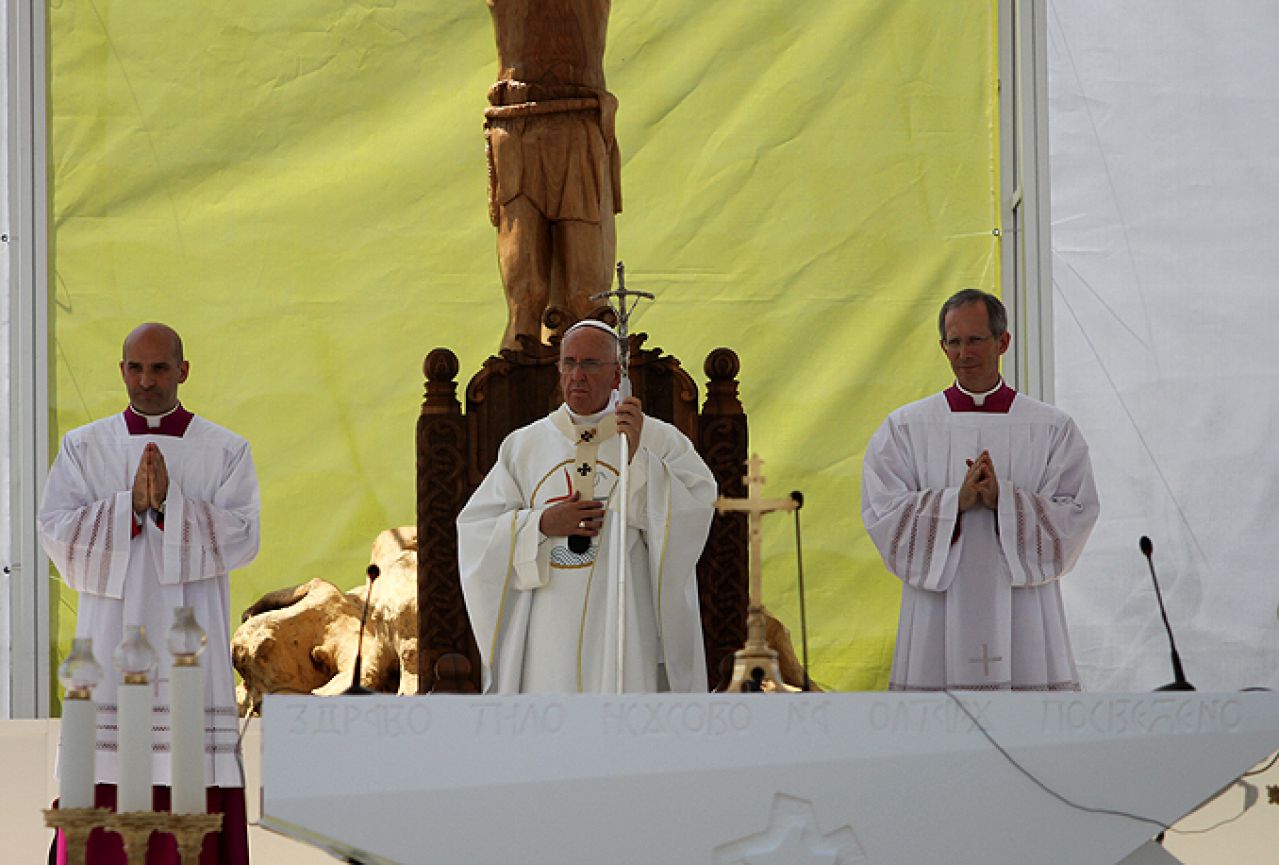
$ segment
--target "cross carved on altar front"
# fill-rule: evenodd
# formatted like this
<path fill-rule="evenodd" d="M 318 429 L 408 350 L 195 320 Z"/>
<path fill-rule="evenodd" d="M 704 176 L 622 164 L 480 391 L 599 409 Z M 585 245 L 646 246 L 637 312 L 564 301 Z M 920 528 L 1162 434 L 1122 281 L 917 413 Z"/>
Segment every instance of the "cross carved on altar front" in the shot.
<path fill-rule="evenodd" d="M 719 512 L 743 512 L 748 515 L 749 527 L 750 561 L 749 571 L 750 581 L 750 604 L 759 607 L 762 603 L 762 559 L 761 555 L 762 515 L 769 513 L 795 510 L 799 505 L 793 498 L 777 499 L 764 499 L 761 494 L 765 479 L 761 473 L 763 462 L 757 453 L 752 455 L 748 463 L 748 472 L 744 477 L 749 495 L 744 499 L 721 497 L 714 503 Z"/>

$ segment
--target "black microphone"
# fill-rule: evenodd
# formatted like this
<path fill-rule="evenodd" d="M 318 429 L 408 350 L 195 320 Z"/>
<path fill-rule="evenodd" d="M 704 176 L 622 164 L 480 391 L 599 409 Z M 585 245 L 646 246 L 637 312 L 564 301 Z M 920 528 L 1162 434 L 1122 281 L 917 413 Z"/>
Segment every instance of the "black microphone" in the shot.
<path fill-rule="evenodd" d="M 370 605 L 371 594 L 375 580 L 380 576 L 380 570 L 376 564 L 370 564 L 367 569 L 368 587 L 362 615 L 351 684 L 342 694 L 347 695 L 368 695 L 374 692 L 361 685 L 362 656 L 362 643 Z"/>
<path fill-rule="evenodd" d="M 1139 546 L 1142 553 L 1146 558 L 1154 586 L 1162 618 L 1169 640 L 1171 652 L 1171 659 L 1174 675 L 1174 682 L 1155 689 L 1157 691 L 1192 691 L 1197 690 L 1186 679 L 1167 614 L 1153 563 L 1153 544 L 1147 536 L 1142 536 L 1139 541 Z"/>

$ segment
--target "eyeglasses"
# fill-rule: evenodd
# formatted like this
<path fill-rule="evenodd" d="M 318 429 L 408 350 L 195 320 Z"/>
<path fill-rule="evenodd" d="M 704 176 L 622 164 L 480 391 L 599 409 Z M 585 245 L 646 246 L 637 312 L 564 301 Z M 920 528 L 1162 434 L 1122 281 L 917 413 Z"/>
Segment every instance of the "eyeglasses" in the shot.
<path fill-rule="evenodd" d="M 617 361 L 602 361 L 590 359 L 579 361 L 572 359 L 560 359 L 557 364 L 557 368 L 561 373 L 570 374 L 580 368 L 584 374 L 591 375 L 606 367 L 617 366 Z"/>

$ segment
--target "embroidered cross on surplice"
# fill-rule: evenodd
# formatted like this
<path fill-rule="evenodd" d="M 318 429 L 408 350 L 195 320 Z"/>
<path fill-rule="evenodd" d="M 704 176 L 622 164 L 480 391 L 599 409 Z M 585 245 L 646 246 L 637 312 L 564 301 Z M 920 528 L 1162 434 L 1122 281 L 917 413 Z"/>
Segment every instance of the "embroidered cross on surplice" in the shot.
<path fill-rule="evenodd" d="M 1000 656 L 994 656 L 990 655 L 988 645 L 983 642 L 982 649 L 982 656 L 978 658 L 970 658 L 968 663 L 981 663 L 983 666 L 983 676 L 990 677 L 990 664 L 1005 660 Z"/>

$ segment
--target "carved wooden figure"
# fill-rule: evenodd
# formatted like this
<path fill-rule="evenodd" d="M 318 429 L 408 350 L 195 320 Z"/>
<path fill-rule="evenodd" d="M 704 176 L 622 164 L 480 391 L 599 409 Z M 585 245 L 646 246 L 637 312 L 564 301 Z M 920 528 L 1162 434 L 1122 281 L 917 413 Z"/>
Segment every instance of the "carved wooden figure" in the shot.
<path fill-rule="evenodd" d="M 614 214 L 621 211 L 620 158 L 615 135 L 616 98 L 606 90 L 603 63 L 610 0 L 486 0 L 493 20 L 498 57 L 498 79 L 488 92 L 490 107 L 485 110 L 485 134 L 489 173 L 489 216 L 497 231 L 498 262 L 508 304 L 508 323 L 500 346 L 517 350 L 520 334 L 541 341 L 544 315 L 549 308 L 561 308 L 577 320 L 600 312 L 590 296 L 610 288 L 616 246 Z"/>

